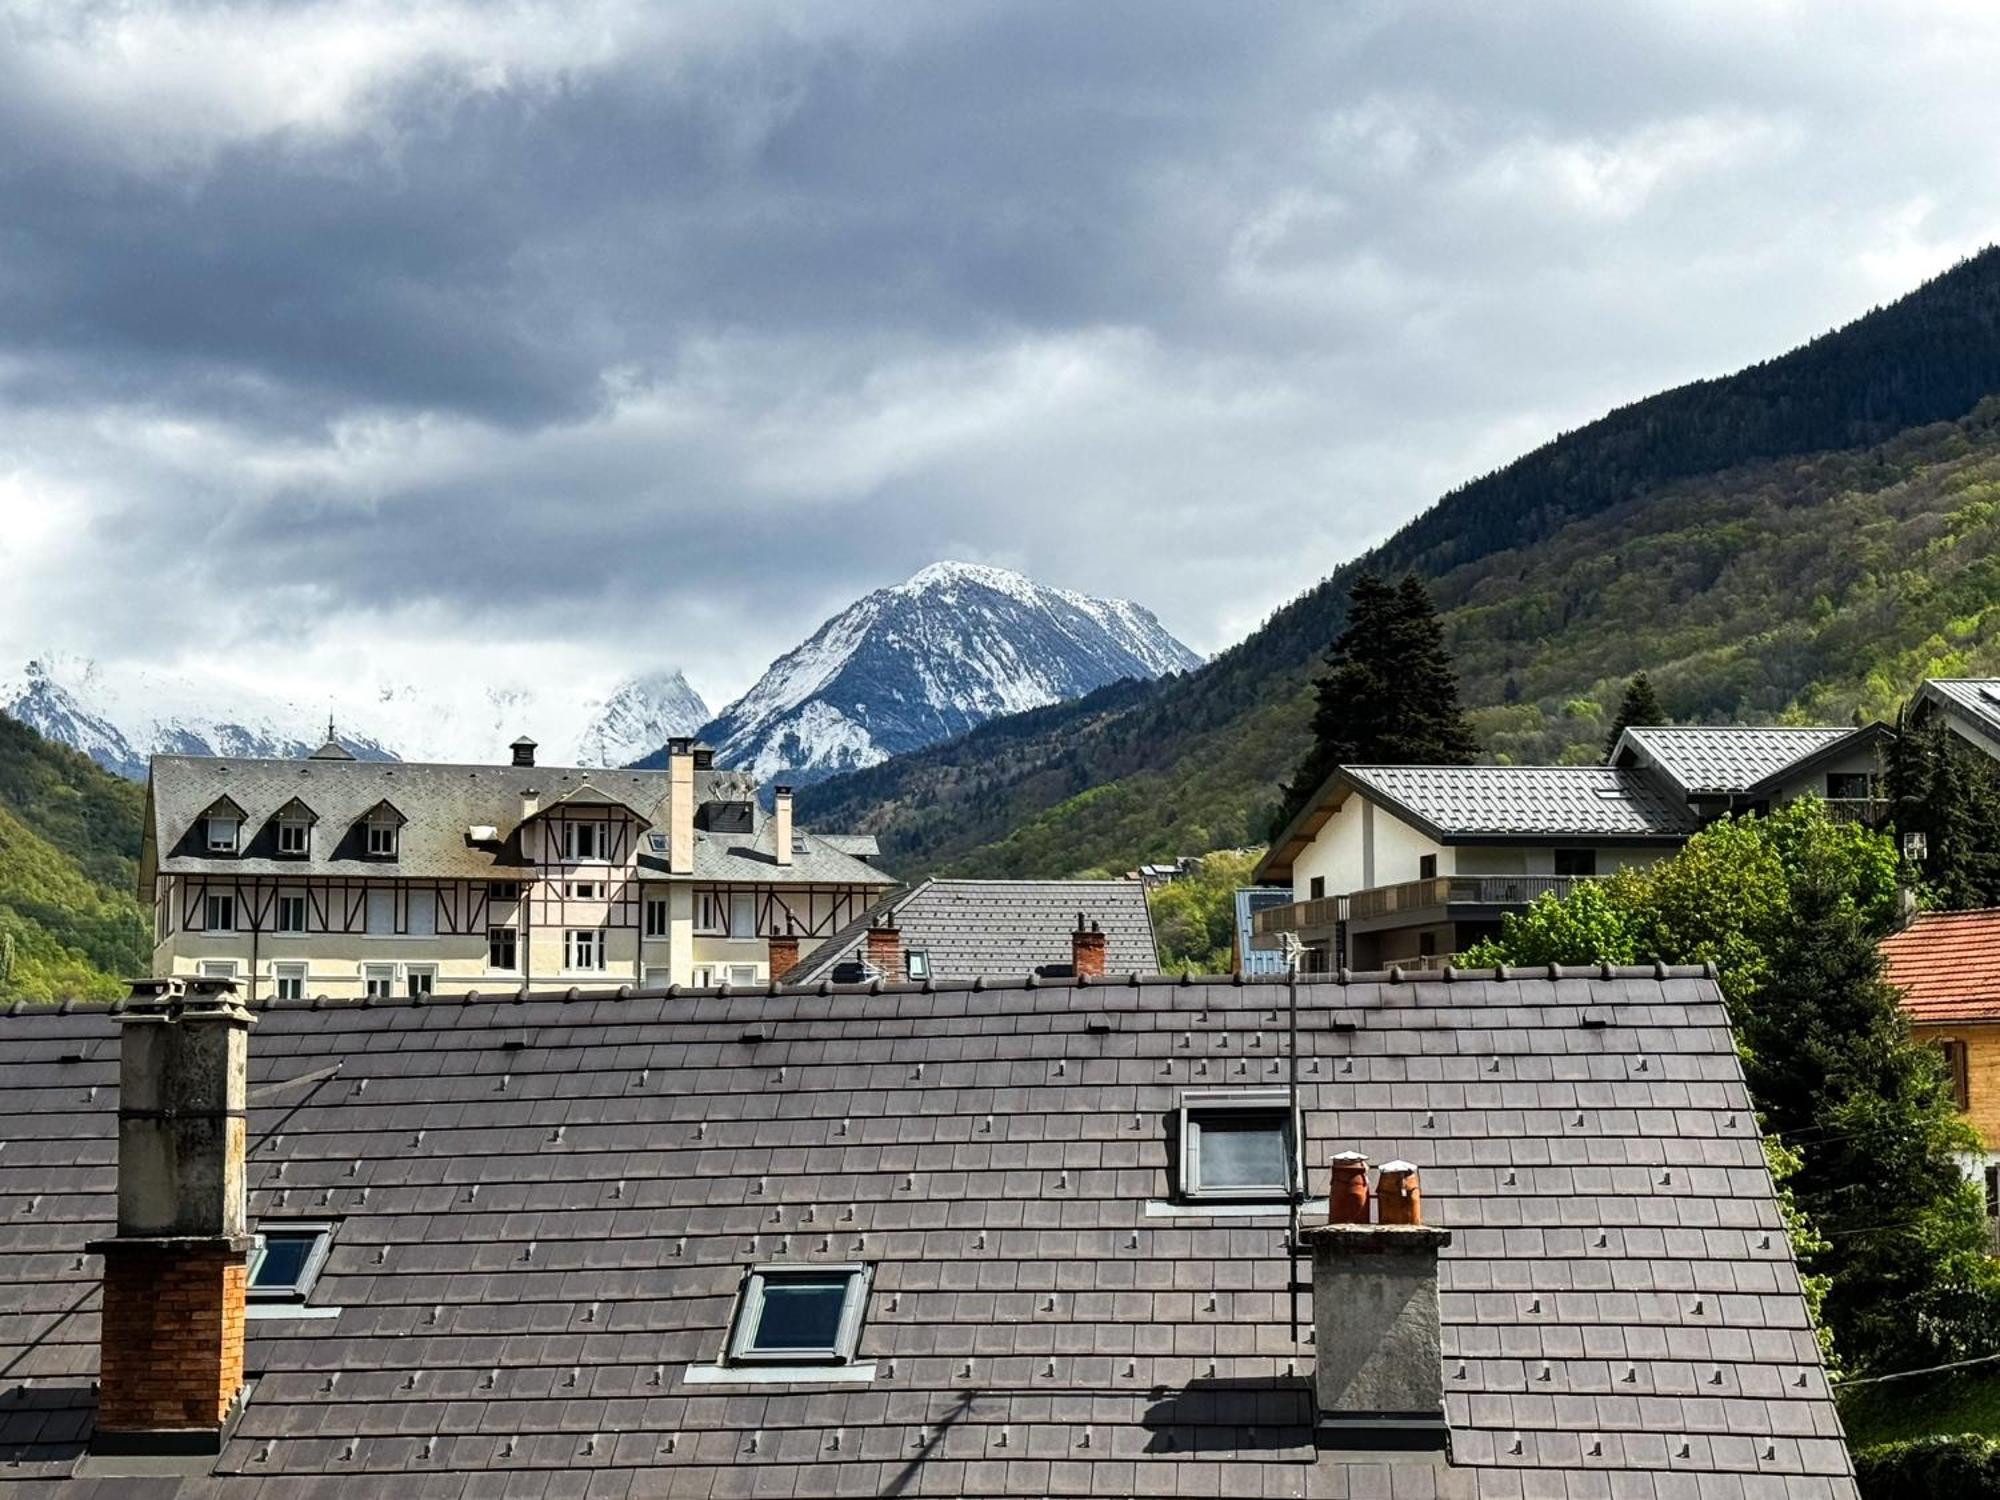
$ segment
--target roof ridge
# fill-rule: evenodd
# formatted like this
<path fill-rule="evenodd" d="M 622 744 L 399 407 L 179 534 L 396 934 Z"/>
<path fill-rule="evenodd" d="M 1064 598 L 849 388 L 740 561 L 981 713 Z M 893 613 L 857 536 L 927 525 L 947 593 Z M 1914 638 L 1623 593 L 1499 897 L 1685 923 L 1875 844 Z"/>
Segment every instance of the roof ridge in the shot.
<path fill-rule="evenodd" d="M 801 984 L 619 986 L 471 991 L 459 994 L 334 1000 L 324 995 L 284 1001 L 267 994 L 246 1002 L 252 1010 L 347 1010 L 418 1009 L 477 1004 L 588 1003 L 634 999 L 697 997 L 750 998 L 794 998 L 813 995 L 917 994 L 1051 989 L 1190 988 L 1199 985 L 1245 989 L 1288 988 L 1288 976 L 1225 974 L 1109 974 L 1102 977 L 1043 977 L 1026 971 L 1018 977 L 843 983 L 823 980 Z M 1423 983 L 1508 983 L 1534 980 L 1715 979 L 1713 964 L 1549 965 L 1471 969 L 1449 966 L 1425 969 L 1392 966 L 1387 969 L 1298 975 L 1301 987 L 1392 986 Z M 5 1017 L 85 1013 L 117 1014 L 128 1002 L 122 997 L 114 1000 L 68 999 L 57 1001 L 15 1000 L 0 1010 Z"/>

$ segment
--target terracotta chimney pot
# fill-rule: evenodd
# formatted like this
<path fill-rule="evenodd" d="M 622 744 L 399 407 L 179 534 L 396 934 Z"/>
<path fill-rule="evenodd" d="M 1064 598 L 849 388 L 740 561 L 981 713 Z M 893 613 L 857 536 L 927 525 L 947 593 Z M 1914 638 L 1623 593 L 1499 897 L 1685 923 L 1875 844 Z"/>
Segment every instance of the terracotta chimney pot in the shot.
<path fill-rule="evenodd" d="M 1380 1171 L 1377 1198 L 1379 1223 L 1415 1226 L 1422 1224 L 1419 1172 L 1414 1164 L 1398 1160 L 1383 1165 Z"/>
<path fill-rule="evenodd" d="M 1369 1190 L 1366 1158 L 1359 1152 L 1343 1151 L 1332 1157 L 1329 1197 L 1329 1219 L 1335 1223 L 1365 1224 L 1369 1222 Z"/>

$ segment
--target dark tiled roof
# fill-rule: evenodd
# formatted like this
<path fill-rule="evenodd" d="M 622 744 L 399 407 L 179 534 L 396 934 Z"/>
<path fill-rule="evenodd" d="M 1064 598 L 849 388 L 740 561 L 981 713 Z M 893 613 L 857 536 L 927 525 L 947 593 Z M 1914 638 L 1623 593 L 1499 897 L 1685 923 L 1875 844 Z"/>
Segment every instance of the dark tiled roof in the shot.
<path fill-rule="evenodd" d="M 35 1500 L 306 1500 L 310 1497 L 935 1494 L 1300 1495 L 1522 1500 L 1523 1495 L 1847 1499 L 1854 1489 L 1716 987 L 1692 973 L 1299 984 L 1300 1077 L 1310 1169 L 1343 1147 L 1422 1163 L 1427 1218 L 1454 1233 L 1440 1270 L 1451 1469 L 1315 1456 L 1310 1429 L 1310 1295 L 1293 1293 L 1283 1218 L 1148 1214 L 1168 1192 L 1167 1121 L 1184 1087 L 1282 1082 L 1283 985 L 1164 981 L 376 1005 L 263 1007 L 253 1037 L 252 1214 L 339 1217 L 340 1235 L 313 1297 L 337 1318 L 250 1324 L 255 1393 L 212 1475 L 186 1480 L 69 1480 L 90 1422 L 99 1263 L 81 1249 L 112 1220 L 116 1029 L 101 1007 L 16 1010 L 0 1019 L 0 1363 L 0 1489 Z M 878 1369 L 870 1384 L 687 1384 L 685 1371 L 716 1359 L 744 1268 L 756 1261 L 851 1261 L 877 1265 L 860 1354 Z"/>
<path fill-rule="evenodd" d="M 1850 727 L 1739 726 L 1644 726 L 1628 728 L 1622 736 L 1626 746 L 1640 751 L 1685 793 L 1740 793 L 1779 774 L 1788 767 L 1863 732 Z"/>
<path fill-rule="evenodd" d="M 1107 972 L 1157 974 L 1160 967 L 1144 886 L 1133 880 L 954 880 L 932 879 L 890 897 L 817 949 L 793 975 L 799 983 L 825 978 L 837 963 L 856 954 L 863 946 L 865 930 L 876 914 L 893 911 L 906 949 L 927 951 L 933 974 L 939 978 L 1019 978 L 1039 966 L 1071 962 L 1071 934 L 1080 911 L 1106 933 Z"/>
<path fill-rule="evenodd" d="M 1908 926 L 1882 941 L 1886 979 L 1902 992 L 1901 1005 L 1912 1021 L 1922 1024 L 2000 1021 L 2000 908 L 1970 911 L 1921 913 Z"/>
<path fill-rule="evenodd" d="M 1443 837 L 1493 835 L 1681 839 L 1697 830 L 1699 821 L 1671 790 L 1641 771 L 1595 766 L 1347 766 L 1340 771 L 1366 793 L 1407 811 Z"/>

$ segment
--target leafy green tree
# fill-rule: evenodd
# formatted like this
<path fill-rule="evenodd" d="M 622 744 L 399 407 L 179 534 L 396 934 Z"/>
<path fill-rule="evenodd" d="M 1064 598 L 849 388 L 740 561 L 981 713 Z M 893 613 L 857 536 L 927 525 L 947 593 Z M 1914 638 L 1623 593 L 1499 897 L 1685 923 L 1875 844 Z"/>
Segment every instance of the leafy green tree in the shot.
<path fill-rule="evenodd" d="M 1809 797 L 1767 816 L 1719 821 L 1657 864 L 1581 885 L 1563 902 L 1546 899 L 1504 922 L 1500 937 L 1465 954 L 1470 964 L 1661 960 L 1715 963 L 1745 1060 L 1746 1078 L 1773 1146 L 1772 1169 L 1790 1198 L 1787 1220 L 1800 1261 L 1825 1282 L 1808 1283 L 1844 1356 L 1866 1368 L 1904 1368 L 2000 1347 L 2000 1274 L 1984 1252 L 1983 1203 L 1957 1165 L 1956 1154 L 1980 1149 L 1951 1106 L 1934 1051 L 1913 1041 L 1892 990 L 1882 981 L 1877 943 L 1893 921 L 1899 865 L 1893 838 L 1856 823 L 1835 821 Z"/>
<path fill-rule="evenodd" d="M 1231 972 L 1234 931 L 1234 892 L 1248 883 L 1257 857 L 1255 851 L 1235 850 L 1212 853 L 1185 875 L 1150 892 L 1149 904 L 1163 971 L 1214 974 Z"/>
<path fill-rule="evenodd" d="M 1661 725 L 1668 723 L 1669 719 L 1647 674 L 1642 671 L 1631 678 L 1627 685 L 1617 713 L 1604 741 L 1604 759 L 1608 764 L 1621 735 L 1626 727 Z"/>
<path fill-rule="evenodd" d="M 1326 656 L 1327 671 L 1316 680 L 1312 744 L 1285 789 L 1272 831 L 1291 821 L 1336 767 L 1345 764 L 1471 764 L 1479 746 L 1460 705 L 1458 680 L 1438 615 L 1422 582 L 1412 574 L 1393 587 L 1377 574 L 1361 573 L 1351 585 L 1346 625 Z"/>

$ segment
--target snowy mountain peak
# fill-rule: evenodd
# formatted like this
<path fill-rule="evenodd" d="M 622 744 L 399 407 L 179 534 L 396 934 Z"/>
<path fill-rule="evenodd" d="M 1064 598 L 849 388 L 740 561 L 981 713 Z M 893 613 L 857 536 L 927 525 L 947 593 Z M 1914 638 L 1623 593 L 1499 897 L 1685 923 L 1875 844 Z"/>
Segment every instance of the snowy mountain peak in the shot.
<path fill-rule="evenodd" d="M 876 590 L 823 624 L 808 641 L 775 662 L 755 686 L 702 731 L 723 764 L 745 767 L 767 780 L 779 775 L 807 783 L 957 735 L 988 719 L 1077 696 L 1124 677 L 1156 677 L 1200 662 L 1141 606 L 1044 586 L 1017 572 L 982 564 L 944 561 L 929 565 L 901 584 Z"/>

